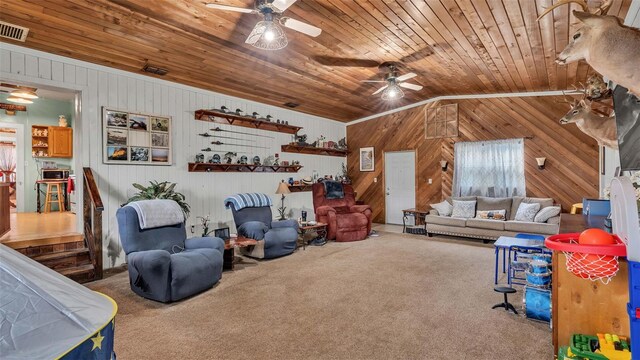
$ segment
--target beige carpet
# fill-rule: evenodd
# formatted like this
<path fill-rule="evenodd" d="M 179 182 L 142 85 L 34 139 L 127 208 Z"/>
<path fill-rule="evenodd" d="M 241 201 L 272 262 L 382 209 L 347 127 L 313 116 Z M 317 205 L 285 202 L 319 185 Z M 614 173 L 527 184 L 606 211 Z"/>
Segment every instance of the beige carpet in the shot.
<path fill-rule="evenodd" d="M 178 303 L 168 305 L 142 299 L 130 291 L 126 272 L 88 285 L 93 289 L 106 293 L 115 299 L 119 306 L 116 322 L 115 346 L 118 359 L 493 359 L 553 359 L 549 325 L 532 321 L 490 307 L 502 300 L 500 294 L 493 292 L 493 247 L 475 242 L 386 233 L 378 237 L 355 243 L 329 243 L 323 247 L 308 247 L 284 258 L 236 266 L 236 271 L 224 273 L 221 282 L 211 290 Z M 518 308 L 522 305 L 522 295 L 510 296 Z"/>

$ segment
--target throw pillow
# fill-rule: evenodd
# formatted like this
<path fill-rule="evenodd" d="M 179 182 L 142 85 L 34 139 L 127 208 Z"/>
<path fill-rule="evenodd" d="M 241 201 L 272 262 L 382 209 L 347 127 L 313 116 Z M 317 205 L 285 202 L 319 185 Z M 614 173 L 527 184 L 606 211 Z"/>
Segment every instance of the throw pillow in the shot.
<path fill-rule="evenodd" d="M 515 221 L 534 222 L 534 219 L 540 208 L 540 203 L 526 203 L 522 202 L 519 206 L 515 217 Z"/>
<path fill-rule="evenodd" d="M 535 215 L 534 222 L 543 223 L 547 222 L 550 218 L 554 217 L 560 214 L 561 209 L 560 206 L 549 206 L 551 207 L 546 207 L 542 209 Z"/>
<path fill-rule="evenodd" d="M 506 219 L 506 210 L 502 209 L 498 210 L 478 210 L 476 213 L 476 218 L 479 219 L 497 220 L 501 221 L 505 221 Z"/>
<path fill-rule="evenodd" d="M 453 208 L 453 206 L 446 201 L 443 201 L 443 202 L 435 204 L 430 204 L 431 207 L 437 211 L 440 216 L 451 216 Z"/>
<path fill-rule="evenodd" d="M 473 218 L 475 214 L 476 201 L 463 201 L 453 200 L 453 207 L 451 217 L 464 218 Z"/>
<path fill-rule="evenodd" d="M 512 206 L 512 198 L 499 198 L 485 197 L 479 196 L 477 199 L 477 211 L 486 210 L 494 211 L 504 209 L 506 218 L 510 218 L 511 216 L 510 214 Z"/>

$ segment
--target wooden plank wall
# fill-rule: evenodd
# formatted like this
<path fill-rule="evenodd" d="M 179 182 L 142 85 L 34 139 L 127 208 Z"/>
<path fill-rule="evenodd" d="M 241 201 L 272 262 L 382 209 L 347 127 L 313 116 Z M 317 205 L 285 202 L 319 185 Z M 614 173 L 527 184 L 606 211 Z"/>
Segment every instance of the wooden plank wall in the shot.
<path fill-rule="evenodd" d="M 547 97 L 523 97 L 453 100 L 441 101 L 348 126 L 347 131 L 348 142 L 351 152 L 348 158 L 348 169 L 359 198 L 372 206 L 375 222 L 385 222 L 383 151 L 416 150 L 418 162 L 416 173 L 416 206 L 425 208 L 431 203 L 440 201 L 451 194 L 454 163 L 453 150 L 456 141 L 478 141 L 525 137 L 525 167 L 527 195 L 534 197 L 552 197 L 567 212 L 573 203 L 580 202 L 584 196 L 598 197 L 598 147 L 595 141 L 581 132 L 575 125 L 560 125 L 558 121 L 568 110 L 568 106 L 557 102 L 561 97 L 552 96 Z M 459 138 L 424 140 L 424 111 L 426 107 L 434 107 L 455 102 L 459 103 Z M 375 146 L 375 172 L 359 172 L 358 148 Z M 547 157 L 545 170 L 538 170 L 535 157 Z M 447 172 L 443 172 L 440 167 L 439 160 L 447 160 L 449 164 Z M 427 183 L 432 178 L 432 184 Z"/>

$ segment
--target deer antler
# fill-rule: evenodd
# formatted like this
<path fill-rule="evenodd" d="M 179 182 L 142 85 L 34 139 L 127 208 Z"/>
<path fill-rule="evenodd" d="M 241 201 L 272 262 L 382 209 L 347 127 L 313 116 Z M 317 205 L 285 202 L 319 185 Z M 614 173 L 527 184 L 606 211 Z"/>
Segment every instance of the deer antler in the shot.
<path fill-rule="evenodd" d="M 613 0 L 605 0 L 598 9 L 598 10 L 595 11 L 594 14 L 601 15 L 607 15 L 607 14 L 613 3 Z"/>
<path fill-rule="evenodd" d="M 572 107 L 577 104 L 578 101 L 574 98 L 566 94 L 565 91 L 562 91 L 563 97 L 564 95 L 564 100 L 560 101 L 556 100 L 555 102 L 557 103 L 564 104 L 562 103 L 570 104 L 571 108 Z"/>
<path fill-rule="evenodd" d="M 543 17 L 558 7 L 566 4 L 575 3 L 581 6 L 583 10 L 583 11 L 588 12 L 588 6 L 585 0 L 560 0 L 559 2 L 554 5 L 553 5 L 545 10 L 537 19 L 538 22 L 542 17 Z"/>

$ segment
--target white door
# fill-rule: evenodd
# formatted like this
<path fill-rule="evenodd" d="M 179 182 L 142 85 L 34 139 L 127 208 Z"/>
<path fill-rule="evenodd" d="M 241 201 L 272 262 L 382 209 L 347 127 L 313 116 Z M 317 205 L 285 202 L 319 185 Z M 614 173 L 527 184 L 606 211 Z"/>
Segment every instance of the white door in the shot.
<path fill-rule="evenodd" d="M 385 159 L 384 163 L 385 169 L 385 187 L 386 219 L 386 223 L 391 224 L 403 224 L 402 220 L 403 216 L 402 210 L 415 207 L 415 152 L 411 151 L 405 151 L 401 152 L 385 152 Z"/>

